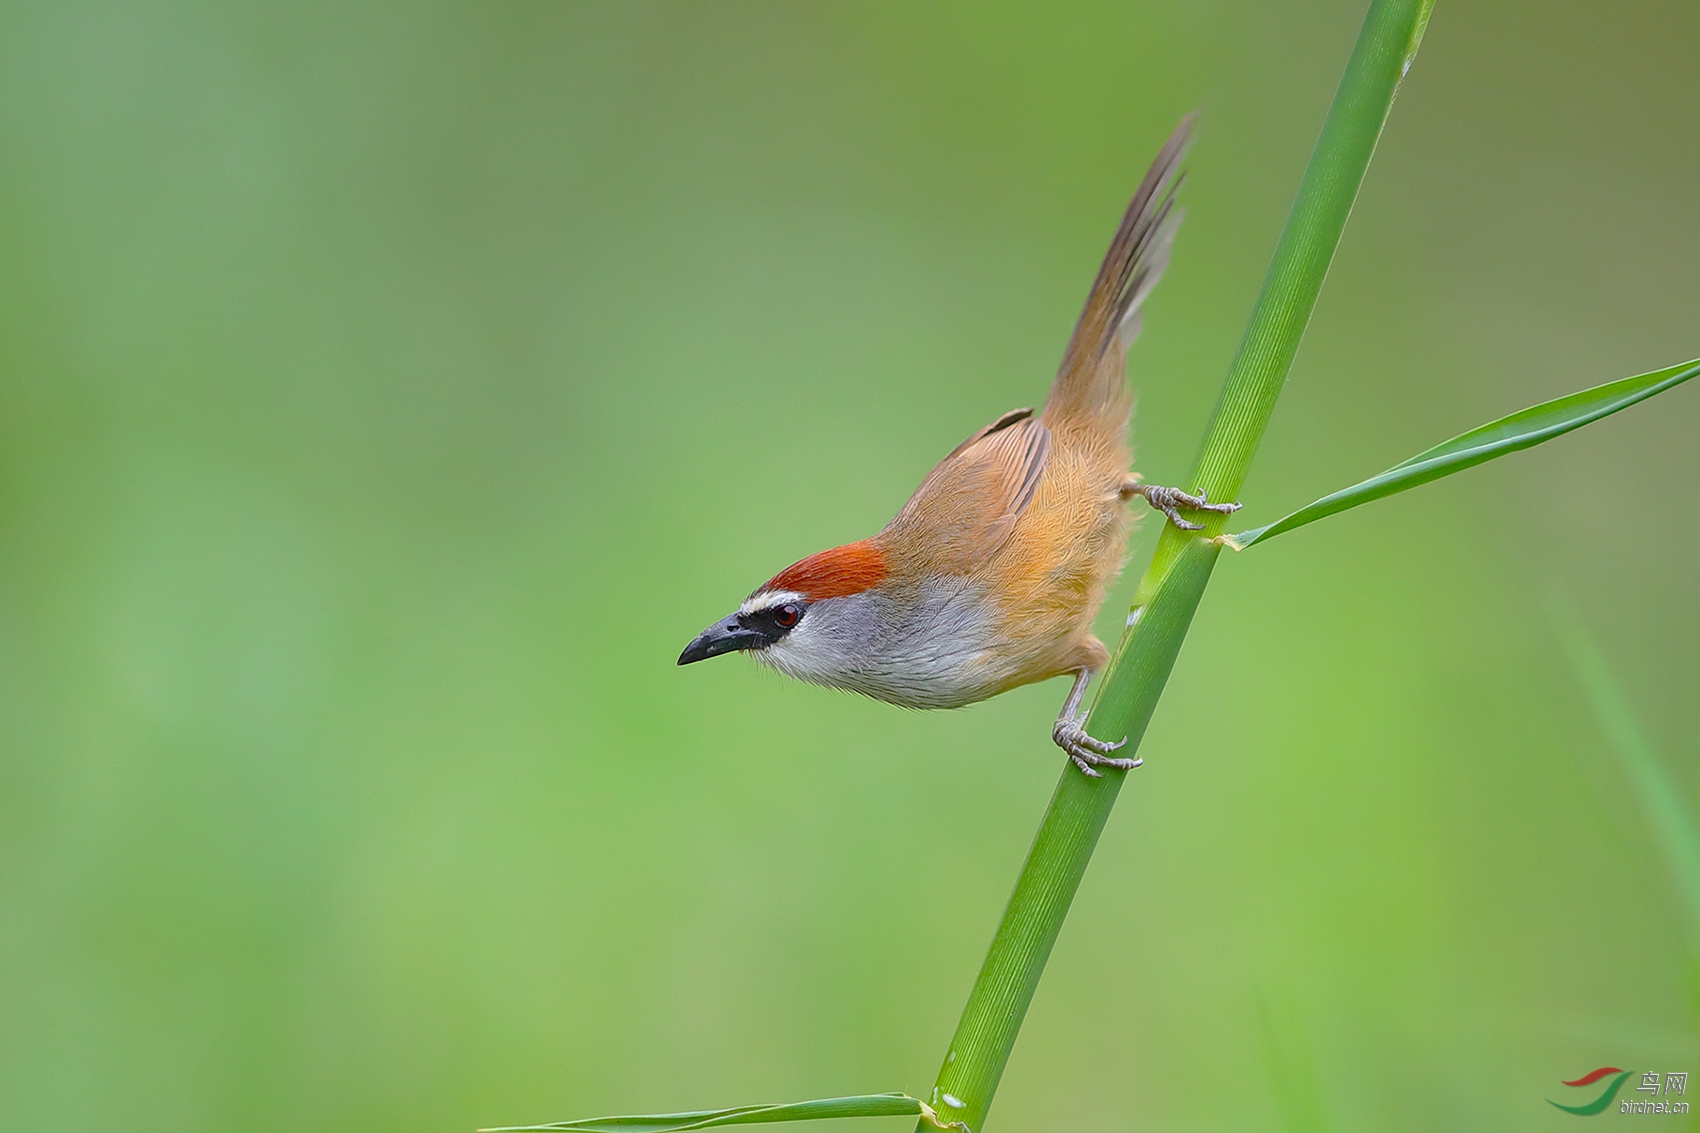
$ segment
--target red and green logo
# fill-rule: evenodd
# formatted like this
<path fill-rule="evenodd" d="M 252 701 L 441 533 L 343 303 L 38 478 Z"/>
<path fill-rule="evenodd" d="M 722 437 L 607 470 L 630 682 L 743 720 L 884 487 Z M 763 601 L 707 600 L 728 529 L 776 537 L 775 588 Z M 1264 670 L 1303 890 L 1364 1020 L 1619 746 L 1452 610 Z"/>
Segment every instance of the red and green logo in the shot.
<path fill-rule="evenodd" d="M 1563 1111 L 1581 1116 L 1590 1116 L 1599 1114 L 1611 1104 L 1625 1081 L 1633 1072 L 1610 1066 L 1598 1068 L 1575 1080 L 1561 1082 L 1568 1087 L 1579 1088 L 1591 1086 L 1609 1076 L 1614 1076 L 1597 1098 L 1584 1104 L 1576 1105 L 1566 1105 L 1548 1099 L 1550 1104 Z"/>

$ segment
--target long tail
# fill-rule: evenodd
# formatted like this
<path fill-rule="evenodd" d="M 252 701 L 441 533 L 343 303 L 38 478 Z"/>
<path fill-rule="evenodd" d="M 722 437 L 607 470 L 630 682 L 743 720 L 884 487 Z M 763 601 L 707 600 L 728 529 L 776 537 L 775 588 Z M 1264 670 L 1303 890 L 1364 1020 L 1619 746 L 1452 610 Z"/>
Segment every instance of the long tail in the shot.
<path fill-rule="evenodd" d="M 1184 212 L 1175 207 L 1175 196 L 1185 176 L 1179 167 L 1190 140 L 1193 115 L 1183 118 L 1152 164 L 1131 201 L 1111 243 L 1074 332 L 1042 413 L 1048 426 L 1118 417 L 1123 428 L 1132 403 L 1125 372 L 1127 351 L 1140 332 L 1142 304 L 1167 267 L 1171 244 Z"/>

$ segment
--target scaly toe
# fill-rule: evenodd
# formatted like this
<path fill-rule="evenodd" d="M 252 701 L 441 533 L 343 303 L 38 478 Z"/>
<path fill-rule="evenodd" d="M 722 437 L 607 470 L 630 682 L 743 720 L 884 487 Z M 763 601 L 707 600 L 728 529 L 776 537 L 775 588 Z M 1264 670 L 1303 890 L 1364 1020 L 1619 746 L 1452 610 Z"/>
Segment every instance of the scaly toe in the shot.
<path fill-rule="evenodd" d="M 1243 507 L 1239 502 L 1223 503 L 1210 503 L 1205 490 L 1201 490 L 1194 496 L 1189 497 L 1182 494 L 1179 499 L 1186 506 L 1194 510 L 1201 510 L 1221 514 L 1231 514 Z"/>
<path fill-rule="evenodd" d="M 1141 766 L 1143 762 L 1142 758 L 1133 758 L 1119 759 L 1100 756 L 1095 761 L 1095 766 L 1110 767 L 1125 771 Z"/>
<path fill-rule="evenodd" d="M 1106 767 L 1127 771 L 1142 765 L 1142 759 L 1138 758 L 1118 759 L 1090 752 L 1069 753 L 1077 766 L 1090 777 L 1100 777 L 1101 773 L 1095 768 Z"/>
<path fill-rule="evenodd" d="M 1082 755 L 1069 751 L 1069 755 L 1072 762 L 1085 776 L 1093 778 L 1102 778 L 1102 773 L 1094 769 Z"/>
<path fill-rule="evenodd" d="M 1141 765 L 1142 760 L 1135 758 L 1113 758 L 1107 754 L 1125 746 L 1128 741 L 1127 737 L 1115 742 L 1107 741 L 1090 736 L 1079 723 L 1059 723 L 1053 731 L 1053 739 L 1068 755 L 1073 763 L 1088 777 L 1101 777 L 1102 773 L 1098 768 L 1110 767 L 1125 771 Z"/>
<path fill-rule="evenodd" d="M 1076 748 L 1096 755 L 1106 755 L 1126 745 L 1127 737 L 1115 742 L 1098 739 L 1085 732 L 1083 725 L 1077 722 L 1058 724 L 1053 731 L 1053 741 L 1072 753 Z"/>
<path fill-rule="evenodd" d="M 1126 737 L 1119 741 L 1114 742 L 1098 739 L 1087 734 L 1082 731 L 1078 737 L 1078 741 L 1081 746 L 1099 755 L 1107 755 L 1125 746 L 1128 741 Z"/>
<path fill-rule="evenodd" d="M 1145 485 L 1131 482 L 1123 486 L 1124 493 L 1141 495 L 1178 528 L 1189 531 L 1202 529 L 1202 525 L 1188 521 L 1181 516 L 1178 509 L 1182 508 L 1227 515 L 1239 510 L 1240 503 L 1209 503 L 1206 492 L 1202 490 L 1193 495 L 1176 488 L 1154 485 Z"/>

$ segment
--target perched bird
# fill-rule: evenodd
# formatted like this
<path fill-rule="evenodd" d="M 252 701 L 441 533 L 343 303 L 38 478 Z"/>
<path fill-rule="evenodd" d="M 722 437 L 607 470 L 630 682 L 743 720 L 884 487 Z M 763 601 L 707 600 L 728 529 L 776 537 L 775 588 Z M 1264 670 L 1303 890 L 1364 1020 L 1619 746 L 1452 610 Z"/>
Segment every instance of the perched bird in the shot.
<path fill-rule="evenodd" d="M 1232 512 L 1238 504 L 1210 503 L 1202 495 L 1146 484 L 1129 471 L 1129 421 L 1133 397 L 1126 378 L 1126 356 L 1141 327 L 1141 304 L 1159 280 L 1182 214 L 1174 205 L 1191 124 L 1190 115 L 1168 140 L 1135 193 L 1097 275 L 1042 412 L 1017 408 L 974 433 L 936 466 L 893 520 L 873 537 L 816 553 L 788 567 L 757 588 L 734 613 L 705 629 L 682 651 L 680 665 L 739 650 L 792 677 L 915 708 L 949 708 L 980 701 L 1021 685 L 1067 674 L 1075 678 L 1052 735 L 1083 773 L 1095 777 L 1100 767 L 1132 768 L 1139 762 L 1111 754 L 1125 743 L 1100 740 L 1085 733 L 1081 705 L 1088 684 L 1109 658 L 1091 628 L 1109 583 L 1123 565 L 1129 527 L 1128 501 L 1139 495 L 1182 528 L 1197 529 L 1177 509 Z"/>

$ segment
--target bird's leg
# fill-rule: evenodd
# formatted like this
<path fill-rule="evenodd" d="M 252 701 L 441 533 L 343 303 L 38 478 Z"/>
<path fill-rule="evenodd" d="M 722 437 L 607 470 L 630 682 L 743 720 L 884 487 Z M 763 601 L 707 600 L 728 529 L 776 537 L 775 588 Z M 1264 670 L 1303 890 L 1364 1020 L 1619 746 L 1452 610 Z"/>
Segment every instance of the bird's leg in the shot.
<path fill-rule="evenodd" d="M 1203 526 L 1183 519 L 1179 513 L 1178 508 L 1207 511 L 1230 515 L 1242 506 L 1238 503 L 1209 503 L 1203 490 L 1194 495 L 1188 494 L 1176 488 L 1143 484 L 1136 475 L 1130 474 L 1119 489 L 1123 500 L 1142 495 L 1151 506 L 1162 512 L 1177 527 L 1186 530 L 1199 530 Z"/>
<path fill-rule="evenodd" d="M 1077 767 L 1088 777 L 1102 777 L 1098 767 L 1111 767 L 1125 771 L 1141 765 L 1142 760 L 1137 758 L 1114 758 L 1108 754 L 1126 745 L 1127 737 L 1113 743 L 1097 739 L 1087 734 L 1084 728 L 1084 714 L 1079 711 L 1085 691 L 1093 675 L 1093 670 L 1083 668 L 1076 672 L 1073 685 L 1053 729 L 1053 740 L 1066 752 Z"/>

